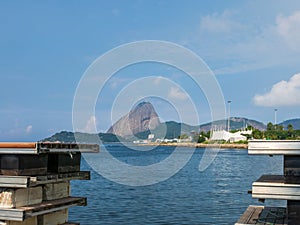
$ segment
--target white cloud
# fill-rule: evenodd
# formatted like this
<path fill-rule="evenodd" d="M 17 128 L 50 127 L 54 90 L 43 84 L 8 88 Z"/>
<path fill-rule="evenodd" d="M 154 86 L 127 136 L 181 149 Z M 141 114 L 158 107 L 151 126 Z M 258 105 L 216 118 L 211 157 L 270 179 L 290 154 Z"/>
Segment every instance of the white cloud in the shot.
<path fill-rule="evenodd" d="M 226 33 L 230 32 L 235 29 L 242 27 L 239 23 L 235 21 L 230 18 L 231 14 L 229 11 L 225 11 L 221 14 L 219 14 L 215 13 L 211 15 L 207 15 L 207 16 L 201 18 L 200 24 L 200 28 L 204 31 L 206 31 L 214 33 Z"/>
<path fill-rule="evenodd" d="M 294 13 L 289 16 L 286 17 L 280 14 L 277 18 L 277 30 L 279 35 L 283 37 L 287 45 L 292 49 L 298 51 L 300 50 L 300 11 L 295 11 Z"/>
<path fill-rule="evenodd" d="M 158 85 L 163 81 L 161 80 L 166 79 L 161 76 L 156 76 L 158 77 L 154 78 L 154 82 L 153 80 L 154 85 Z"/>
<path fill-rule="evenodd" d="M 89 120 L 88 120 L 84 129 L 83 128 L 83 132 L 91 133 L 95 133 L 96 131 L 96 125 L 97 121 L 95 116 L 91 116 Z"/>
<path fill-rule="evenodd" d="M 32 133 L 33 127 L 32 125 L 27 125 L 29 126 L 23 127 L 19 126 L 18 121 L 17 123 L 14 127 L 2 132 L 3 137 L 6 138 L 11 139 L 12 137 L 15 138 L 23 138 Z"/>
<path fill-rule="evenodd" d="M 30 134 L 32 131 L 33 126 L 32 125 L 28 125 L 25 130 L 26 135 L 27 134 Z"/>
<path fill-rule="evenodd" d="M 281 14 L 276 14 L 269 20 L 259 20 L 247 14 L 245 15 L 238 11 L 234 13 L 225 10 L 223 13 L 215 14 L 210 14 L 202 18 L 200 22 L 201 27 L 197 41 L 200 48 L 200 52 L 204 54 L 205 58 L 211 61 L 214 66 L 213 71 L 217 74 L 231 74 L 260 69 L 269 68 L 275 66 L 298 66 L 300 58 L 299 52 L 300 50 L 300 11 L 290 13 L 285 16 Z"/>
<path fill-rule="evenodd" d="M 255 95 L 254 99 L 253 99 L 255 104 L 257 105 L 264 106 L 293 106 L 300 105 L 300 73 L 296 74 L 292 77 L 291 77 L 289 81 L 281 81 L 273 85 L 272 89 L 268 93 L 261 95 Z"/>
<path fill-rule="evenodd" d="M 130 82 L 131 79 L 130 78 L 118 77 L 112 77 L 108 82 L 109 85 L 111 89 L 117 89 L 125 85 L 129 82 Z"/>
<path fill-rule="evenodd" d="M 177 87 L 171 87 L 171 89 L 169 91 L 168 96 L 171 98 L 179 100 L 184 100 L 188 99 L 188 95 L 184 92 L 183 92 Z"/>

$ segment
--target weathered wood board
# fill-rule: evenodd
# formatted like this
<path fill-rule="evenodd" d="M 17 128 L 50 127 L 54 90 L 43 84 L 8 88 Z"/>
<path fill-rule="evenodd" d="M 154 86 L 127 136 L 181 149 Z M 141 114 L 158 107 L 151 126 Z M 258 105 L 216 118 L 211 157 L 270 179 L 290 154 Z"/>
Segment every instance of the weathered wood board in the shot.
<path fill-rule="evenodd" d="M 69 143 L 46 142 L 25 143 L 27 142 L 22 142 L 0 142 L 0 154 L 30 154 L 53 153 L 57 153 L 76 152 L 97 153 L 99 152 L 99 145 L 97 144 L 91 144 Z"/>
<path fill-rule="evenodd" d="M 0 221 L 0 225 L 38 225 L 37 218 L 38 217 L 30 217 L 32 218 L 28 218 L 23 221 Z"/>
<path fill-rule="evenodd" d="M 70 195 L 70 183 L 71 182 L 68 181 L 64 182 L 52 183 L 43 185 L 43 200 L 51 200 L 63 198 L 71 196 Z"/>
<path fill-rule="evenodd" d="M 46 154 L 39 155 L 29 154 L 4 154 L 0 155 L 1 174 L 5 175 L 18 176 L 29 176 L 46 175 L 47 171 L 48 155 Z"/>
<path fill-rule="evenodd" d="M 292 156 L 286 156 L 285 154 L 284 159 L 284 171 L 285 179 L 286 183 L 289 183 L 300 184 L 300 156 L 290 155 Z"/>
<path fill-rule="evenodd" d="M 68 221 L 68 209 L 62 209 L 64 210 L 55 211 L 57 212 L 49 213 L 44 215 L 38 216 L 38 225 L 56 225 L 66 223 L 64 222 Z"/>
<path fill-rule="evenodd" d="M 269 155 L 300 155 L 300 140 L 250 140 L 248 144 L 248 154 Z"/>
<path fill-rule="evenodd" d="M 0 208 L 12 208 L 24 206 L 41 203 L 42 201 L 42 187 L 33 187 L 29 188 L 16 189 L 8 188 L 0 188 Z"/>
<path fill-rule="evenodd" d="M 0 222 L 0 225 L 39 225 L 37 221 L 37 217 L 32 217 L 27 219 L 26 219 L 23 221 L 6 221 Z"/>
<path fill-rule="evenodd" d="M 300 219 L 299 221 L 300 215 L 300 201 L 287 201 L 287 206 L 288 220 L 288 224 L 297 225 L 299 225 L 300 223 Z"/>
<path fill-rule="evenodd" d="M 257 181 L 252 184 L 252 197 L 254 198 L 265 199 L 273 199 L 292 200 L 300 200 L 300 184 L 291 184 L 285 183 L 285 177 L 280 175 L 262 175 L 264 176 L 260 177 Z"/>
<path fill-rule="evenodd" d="M 86 198 L 76 197 L 70 197 L 66 198 L 48 201 L 33 205 L 14 208 L 0 208 L 0 220 L 20 221 L 24 221 L 24 219 L 42 215 L 60 210 L 68 208 L 74 206 L 85 206 L 86 204 Z"/>
<path fill-rule="evenodd" d="M 77 152 L 72 154 L 58 153 L 57 154 L 53 153 L 48 155 L 48 173 L 63 173 L 76 172 L 80 171 L 81 153 L 79 152 Z"/>
<path fill-rule="evenodd" d="M 243 214 L 235 225 L 247 225 L 258 224 L 260 225 L 264 224 L 281 225 L 287 225 L 286 209 L 281 207 L 274 207 L 254 206 L 250 205 L 247 209 Z"/>
<path fill-rule="evenodd" d="M 36 186 L 43 184 L 53 183 L 72 180 L 90 180 L 90 171 L 81 171 L 77 172 L 74 172 L 61 174 L 57 174 L 38 176 L 12 176 L 0 175 L 0 187 L 17 188 L 24 188 Z"/>

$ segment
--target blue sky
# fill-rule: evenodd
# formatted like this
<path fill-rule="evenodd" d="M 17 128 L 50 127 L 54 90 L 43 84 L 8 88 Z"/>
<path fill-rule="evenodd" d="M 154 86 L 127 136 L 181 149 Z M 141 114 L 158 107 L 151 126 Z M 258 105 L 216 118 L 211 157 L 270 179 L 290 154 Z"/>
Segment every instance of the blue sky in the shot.
<path fill-rule="evenodd" d="M 300 1 L 257 0 L 241 1 L 234 0 L 222 1 L 94 1 L 8 1 L 2 0 L 0 4 L 0 92 L 1 96 L 0 107 L 0 133 L 1 141 L 32 141 L 41 139 L 61 130 L 72 130 L 72 104 L 77 85 L 89 65 L 100 56 L 111 49 L 126 43 L 143 40 L 160 40 L 173 42 L 192 50 L 201 57 L 216 75 L 226 101 L 231 100 L 231 115 L 247 117 L 265 122 L 274 121 L 274 108 L 278 108 L 278 121 L 299 117 L 300 101 L 300 57 Z M 128 67 L 119 72 L 109 81 L 96 105 L 96 115 L 87 122 L 87 131 L 90 122 L 96 122 L 99 132 L 109 129 L 112 104 L 119 92 L 131 82 L 143 76 L 165 77 L 175 81 L 193 97 L 200 116 L 201 124 L 210 120 L 210 113 L 204 95 L 186 78 L 182 72 L 168 66 L 147 64 Z M 163 99 L 150 99 L 156 107 L 163 120 L 179 119 L 175 108 Z M 181 89 L 170 88 L 170 93 L 184 100 Z M 119 106 L 116 116 L 126 113 L 128 108 Z M 183 122 L 193 123 L 187 119 Z"/>

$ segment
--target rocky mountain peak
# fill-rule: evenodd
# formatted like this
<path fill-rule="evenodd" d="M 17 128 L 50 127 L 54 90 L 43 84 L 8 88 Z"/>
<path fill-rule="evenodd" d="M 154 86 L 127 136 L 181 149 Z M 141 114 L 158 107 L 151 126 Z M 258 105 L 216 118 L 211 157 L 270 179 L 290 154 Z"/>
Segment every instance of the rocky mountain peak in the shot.
<path fill-rule="evenodd" d="M 106 133 L 111 133 L 122 137 L 126 137 L 133 136 L 138 133 L 146 131 L 155 129 L 160 123 L 159 117 L 158 116 L 153 106 L 150 102 L 141 102 L 135 107 L 127 114 L 121 118 L 114 124 L 109 129 Z"/>

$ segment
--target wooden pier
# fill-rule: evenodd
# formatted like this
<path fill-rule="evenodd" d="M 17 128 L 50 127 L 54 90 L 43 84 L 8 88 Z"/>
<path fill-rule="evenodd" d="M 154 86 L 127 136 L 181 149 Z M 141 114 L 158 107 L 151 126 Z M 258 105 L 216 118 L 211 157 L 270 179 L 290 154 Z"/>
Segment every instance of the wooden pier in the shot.
<path fill-rule="evenodd" d="M 94 153 L 99 152 L 99 146 L 94 144 L 87 144 L 36 142 L 38 143 L 0 143 L 0 225 L 79 225 L 79 223 L 73 222 L 68 222 L 68 208 L 75 206 L 85 206 L 88 200 L 84 197 L 72 197 L 70 191 L 70 180 L 90 180 L 90 171 L 80 171 L 81 152 Z"/>
<path fill-rule="evenodd" d="M 274 207 L 254 206 L 250 205 L 235 225 L 243 225 L 248 224 L 246 225 L 254 224 L 258 224 L 262 225 L 266 224 L 279 225 L 287 225 L 286 210 L 286 208 Z"/>
<path fill-rule="evenodd" d="M 261 200 L 269 199 L 282 200 L 286 201 L 286 208 L 278 207 L 250 206 L 248 208 L 235 225 L 260 224 L 269 224 L 300 225 L 300 141 L 294 140 L 296 141 L 260 140 L 249 141 L 248 154 L 253 155 L 283 155 L 284 157 L 283 175 L 263 175 L 256 181 L 252 185 L 252 197 Z"/>

